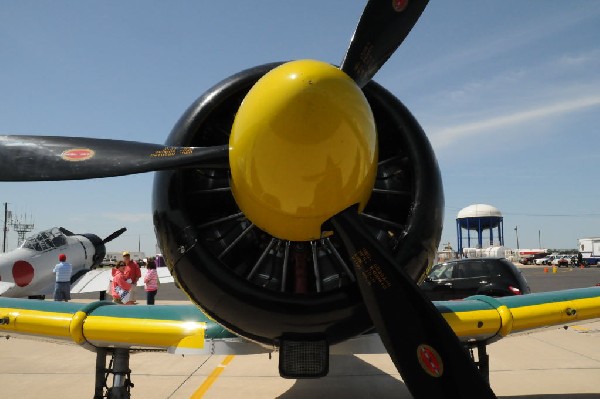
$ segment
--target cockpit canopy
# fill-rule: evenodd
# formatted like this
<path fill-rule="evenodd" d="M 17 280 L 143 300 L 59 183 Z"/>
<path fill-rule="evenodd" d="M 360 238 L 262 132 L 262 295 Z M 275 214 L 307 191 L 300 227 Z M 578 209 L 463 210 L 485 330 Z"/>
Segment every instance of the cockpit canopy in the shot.
<path fill-rule="evenodd" d="M 52 228 L 41 232 L 29 237 L 25 240 L 21 246 L 23 248 L 32 249 L 39 252 L 43 252 L 58 248 L 62 246 L 67 244 L 67 240 L 65 235 L 57 226 Z"/>

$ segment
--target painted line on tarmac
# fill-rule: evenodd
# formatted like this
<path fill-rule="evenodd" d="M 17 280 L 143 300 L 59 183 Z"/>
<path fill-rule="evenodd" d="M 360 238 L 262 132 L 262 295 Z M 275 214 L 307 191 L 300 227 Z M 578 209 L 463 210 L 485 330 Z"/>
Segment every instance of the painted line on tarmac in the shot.
<path fill-rule="evenodd" d="M 218 365 L 207 378 L 202 384 L 194 393 L 189 399 L 201 399 L 204 395 L 216 380 L 223 371 L 228 364 L 232 361 L 235 355 L 227 355 L 223 361 L 223 362 Z"/>
<path fill-rule="evenodd" d="M 590 328 L 585 327 L 578 325 L 573 325 L 569 327 L 569 328 L 576 331 L 577 332 L 582 332 L 586 333 L 590 331 Z"/>

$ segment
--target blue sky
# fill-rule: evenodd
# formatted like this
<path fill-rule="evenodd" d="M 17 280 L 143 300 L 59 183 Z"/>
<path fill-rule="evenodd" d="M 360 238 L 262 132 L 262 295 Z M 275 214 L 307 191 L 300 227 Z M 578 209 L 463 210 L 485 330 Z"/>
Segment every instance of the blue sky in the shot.
<path fill-rule="evenodd" d="M 456 246 L 455 218 L 460 209 L 475 203 L 492 204 L 504 214 L 505 245 L 516 248 L 514 226 L 518 226 L 520 247 L 574 248 L 579 237 L 600 236 L 600 1 L 480 1 L 432 1 L 405 42 L 374 78 L 408 106 L 428 134 L 438 157 L 445 189 L 446 207 L 442 241 Z M 24 134 L 85 136 L 162 143 L 185 108 L 215 83 L 243 69 L 268 62 L 309 58 L 340 64 L 364 4 L 359 1 L 174 1 L 4 1 L 0 10 L 0 134 Z M 0 203 L 9 202 L 9 209 L 22 220 L 35 223 L 36 231 L 58 225 L 79 233 L 90 232 L 103 237 L 124 225 L 129 231 L 108 245 L 109 251 L 141 249 L 149 254 L 156 250 L 151 217 L 152 174 L 69 182 L 0 183 Z M 8 249 L 16 246 L 16 233 L 8 234 Z"/>

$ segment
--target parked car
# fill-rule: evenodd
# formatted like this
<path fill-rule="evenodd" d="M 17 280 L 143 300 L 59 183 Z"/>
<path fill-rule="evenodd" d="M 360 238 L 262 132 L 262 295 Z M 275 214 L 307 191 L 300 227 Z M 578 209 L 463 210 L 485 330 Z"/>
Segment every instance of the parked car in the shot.
<path fill-rule="evenodd" d="M 571 262 L 571 256 L 566 254 L 562 254 L 560 255 L 556 255 L 552 260 L 550 264 L 555 265 L 559 267 L 569 267 L 569 266 Z"/>
<path fill-rule="evenodd" d="M 537 254 L 528 255 L 521 258 L 519 262 L 522 264 L 527 265 L 532 264 L 530 265 L 536 264 L 536 260 L 543 258 L 546 258 L 548 255 L 545 253 L 535 253 Z"/>
<path fill-rule="evenodd" d="M 528 255 L 530 256 L 521 257 L 519 261 L 520 264 L 526 265 L 533 264 L 535 260 L 534 256 L 532 255 Z"/>
<path fill-rule="evenodd" d="M 450 300 L 461 299 L 474 295 L 485 295 L 497 297 L 526 294 L 531 292 L 528 284 L 525 278 L 513 263 L 504 258 L 467 258 L 444 262 L 433 266 L 425 280 L 421 283 L 420 287 L 431 300 Z"/>
<path fill-rule="evenodd" d="M 104 266 L 113 267 L 116 265 L 116 258 L 111 258 L 105 257 L 100 264 L 101 267 L 106 267 Z"/>
<path fill-rule="evenodd" d="M 535 259 L 534 263 L 537 265 L 542 265 L 546 263 L 548 257 L 546 255 L 546 257 Z"/>
<path fill-rule="evenodd" d="M 552 260 L 556 257 L 556 254 L 552 254 L 554 255 L 549 255 L 535 260 L 535 264 L 538 265 L 547 265 L 551 264 Z"/>

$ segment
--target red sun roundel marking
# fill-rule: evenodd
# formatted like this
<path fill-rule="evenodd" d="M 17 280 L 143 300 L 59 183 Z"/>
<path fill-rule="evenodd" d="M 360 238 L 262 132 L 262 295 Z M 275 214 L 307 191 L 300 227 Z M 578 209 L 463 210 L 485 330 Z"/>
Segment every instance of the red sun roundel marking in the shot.
<path fill-rule="evenodd" d="M 426 373 L 433 377 L 441 377 L 443 373 L 443 364 L 442 360 L 440 356 L 435 349 L 428 345 L 422 344 L 417 349 L 417 355 L 419 363 Z"/>
<path fill-rule="evenodd" d="M 33 266 L 29 263 L 23 260 L 19 260 L 14 263 L 12 270 L 13 278 L 16 285 L 20 287 L 24 287 L 30 284 L 33 279 L 34 275 L 34 270 Z"/>
<path fill-rule="evenodd" d="M 65 150 L 61 155 L 62 159 L 69 161 L 83 161 L 91 158 L 96 154 L 93 150 L 85 148 L 78 148 L 74 149 Z"/>
<path fill-rule="evenodd" d="M 392 0 L 392 5 L 395 11 L 398 12 L 402 12 L 407 6 L 409 2 L 409 0 Z"/>

